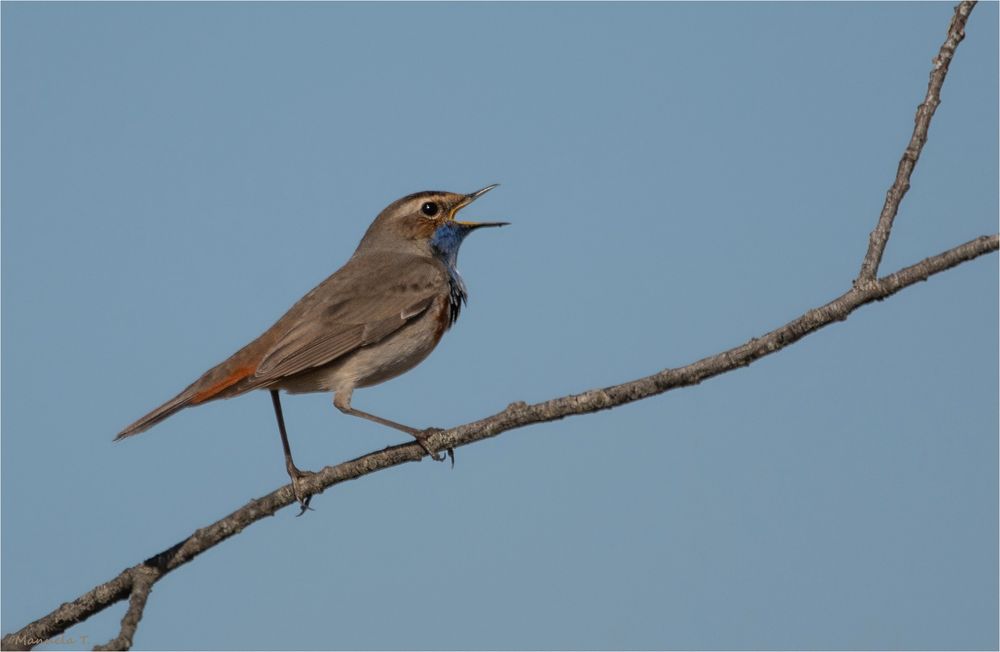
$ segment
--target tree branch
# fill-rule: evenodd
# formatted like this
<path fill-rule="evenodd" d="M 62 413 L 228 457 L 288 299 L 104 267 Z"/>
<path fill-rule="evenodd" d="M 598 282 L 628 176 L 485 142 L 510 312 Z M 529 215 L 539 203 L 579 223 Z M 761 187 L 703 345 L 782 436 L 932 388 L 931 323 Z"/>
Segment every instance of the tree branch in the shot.
<path fill-rule="evenodd" d="M 529 425 L 612 408 L 681 387 L 695 385 L 706 379 L 750 364 L 756 360 L 781 350 L 808 335 L 836 321 L 842 321 L 861 306 L 884 299 L 931 276 L 998 249 L 1000 235 L 980 237 L 861 287 L 855 287 L 827 304 L 811 310 L 781 327 L 736 347 L 679 368 L 669 369 L 634 381 L 530 405 L 519 402 L 492 416 L 435 434 L 427 442 L 438 449 L 462 446 L 496 436 L 506 431 Z M 6 650 L 27 649 L 63 632 L 69 627 L 127 597 L 135 591 L 136 578 L 143 577 L 148 583 L 142 596 L 134 600 L 123 621 L 122 634 L 108 645 L 129 642 L 136 628 L 125 623 L 133 616 L 136 625 L 149 587 L 168 573 L 256 522 L 296 501 L 290 484 L 249 503 L 220 520 L 193 533 L 189 537 L 138 565 L 122 571 L 118 576 L 4 638 L 1 647 Z M 311 493 L 320 493 L 334 485 L 408 462 L 418 461 L 428 454 L 418 443 L 390 447 L 334 466 L 328 466 L 305 480 L 305 489 Z"/>
<path fill-rule="evenodd" d="M 927 139 L 930 122 L 940 102 L 940 93 L 952 59 L 958 46 L 965 37 L 965 26 L 976 0 L 964 0 L 955 7 L 955 12 L 949 25 L 947 36 L 933 62 L 925 99 L 917 108 L 913 133 L 899 163 L 895 180 L 887 193 L 885 202 L 875 229 L 870 233 L 868 249 L 861 266 L 857 282 L 862 285 L 875 279 L 900 203 L 910 187 L 910 178 Z"/>
<path fill-rule="evenodd" d="M 133 569 L 131 574 L 133 579 L 129 607 L 121 622 L 121 628 L 118 636 L 104 645 L 95 646 L 94 650 L 127 650 L 131 648 L 136 630 L 141 619 L 145 605 L 153 584 L 158 578 L 149 572 L 148 567 L 138 566 Z"/>

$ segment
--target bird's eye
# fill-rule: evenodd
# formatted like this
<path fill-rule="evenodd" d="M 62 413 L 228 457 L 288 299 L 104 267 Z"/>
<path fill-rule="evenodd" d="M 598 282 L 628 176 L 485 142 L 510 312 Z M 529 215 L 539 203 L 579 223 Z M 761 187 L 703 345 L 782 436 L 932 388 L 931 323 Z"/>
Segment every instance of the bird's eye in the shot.
<path fill-rule="evenodd" d="M 424 215 L 428 217 L 432 217 L 436 215 L 439 211 L 439 205 L 434 202 L 425 202 L 421 207 L 421 211 Z"/>

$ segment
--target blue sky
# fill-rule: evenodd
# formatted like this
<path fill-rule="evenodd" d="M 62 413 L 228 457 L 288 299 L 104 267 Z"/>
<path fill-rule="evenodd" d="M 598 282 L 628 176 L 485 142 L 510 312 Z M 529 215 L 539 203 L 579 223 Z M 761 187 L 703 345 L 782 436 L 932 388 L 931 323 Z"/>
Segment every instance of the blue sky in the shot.
<path fill-rule="evenodd" d="M 493 413 L 515 400 L 544 400 L 686 364 L 770 330 L 849 289 L 897 165 L 952 11 L 951 4 L 468 4 L 8 3 L 2 5 L 2 628 L 8 633 L 286 481 L 269 398 L 258 393 L 185 411 L 137 438 L 112 445 L 114 434 L 257 335 L 350 255 L 373 216 L 397 197 L 426 188 L 464 192 L 501 182 L 467 217 L 514 224 L 469 238 L 458 261 L 472 296 L 458 324 L 426 362 L 405 376 L 355 394 L 354 407 L 415 425 L 453 426 Z M 250 529 L 157 583 L 135 642 L 138 649 L 995 648 L 998 644 L 998 262 L 994 254 L 933 278 L 742 370 L 622 409 L 519 430 L 459 451 L 455 470 L 423 461 L 328 490 L 299 520 L 290 508 Z M 998 228 L 998 5 L 982 2 L 974 11 L 882 265 L 886 273 Z M 284 399 L 292 445 L 301 468 L 320 468 L 405 439 L 397 433 L 342 415 L 318 394 Z M 94 643 L 113 638 L 124 603 L 67 632 Z"/>

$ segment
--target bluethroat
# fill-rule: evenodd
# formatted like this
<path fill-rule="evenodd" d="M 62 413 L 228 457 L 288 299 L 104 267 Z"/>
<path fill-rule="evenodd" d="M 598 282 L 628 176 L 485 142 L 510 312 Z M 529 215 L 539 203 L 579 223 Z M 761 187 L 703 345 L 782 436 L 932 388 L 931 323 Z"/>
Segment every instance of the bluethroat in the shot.
<path fill-rule="evenodd" d="M 180 393 L 121 431 L 116 440 L 140 433 L 186 407 L 235 396 L 257 389 L 269 389 L 284 451 L 285 466 L 302 509 L 307 509 L 310 498 L 299 484 L 309 472 L 300 471 L 293 462 L 280 403 L 279 389 L 290 393 L 334 392 L 333 404 L 345 414 L 361 417 L 412 435 L 436 461 L 444 458 L 427 444 L 426 438 L 438 429 L 417 429 L 351 407 L 353 389 L 375 385 L 408 371 L 425 359 L 458 317 L 468 293 L 456 266 L 459 248 L 464 238 L 476 228 L 504 226 L 506 222 L 468 222 L 455 219 L 459 211 L 494 188 L 495 184 L 469 194 L 429 191 L 412 194 L 393 202 L 376 217 L 347 263 L 294 304 L 274 325 L 223 362 L 210 369 Z"/>

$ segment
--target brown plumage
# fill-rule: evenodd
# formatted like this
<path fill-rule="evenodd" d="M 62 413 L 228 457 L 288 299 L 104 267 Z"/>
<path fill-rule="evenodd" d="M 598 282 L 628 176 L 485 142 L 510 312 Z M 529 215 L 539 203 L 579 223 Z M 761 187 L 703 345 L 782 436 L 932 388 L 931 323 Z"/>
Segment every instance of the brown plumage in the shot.
<path fill-rule="evenodd" d="M 281 388 L 291 393 L 325 391 L 335 392 L 334 404 L 345 413 L 363 417 L 401 430 L 417 438 L 433 456 L 438 456 L 423 443 L 427 433 L 350 407 L 352 390 L 380 383 L 407 371 L 426 358 L 456 318 L 465 296 L 465 286 L 455 267 L 458 248 L 466 234 L 482 226 L 499 226 L 506 223 L 472 223 L 455 221 L 457 212 L 494 186 L 466 195 L 442 192 L 417 193 L 398 200 L 380 213 L 347 263 L 294 304 L 271 328 L 221 363 L 212 368 L 176 396 L 122 430 L 115 439 L 136 435 L 184 408 L 261 389 L 270 389 L 286 454 L 286 466 L 303 509 L 309 502 L 297 483 L 304 474 L 292 462 L 277 394 Z"/>

